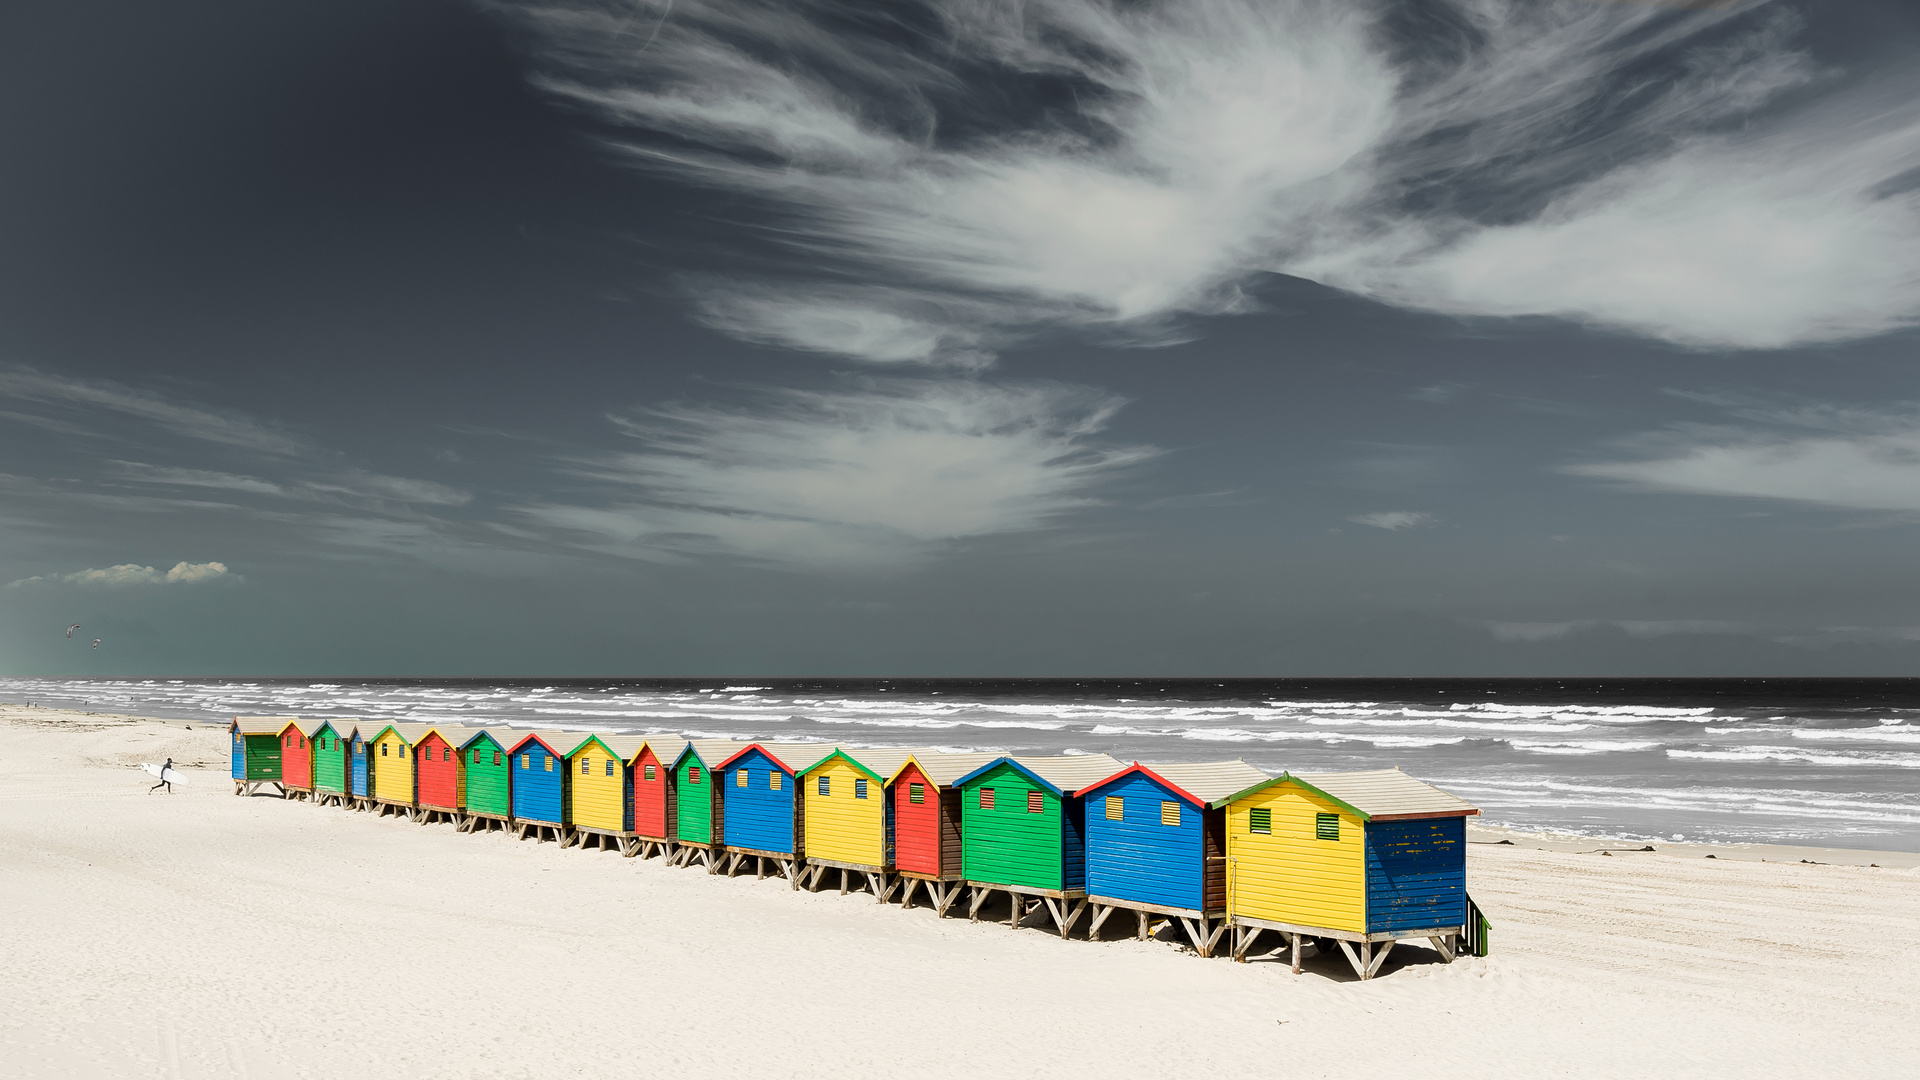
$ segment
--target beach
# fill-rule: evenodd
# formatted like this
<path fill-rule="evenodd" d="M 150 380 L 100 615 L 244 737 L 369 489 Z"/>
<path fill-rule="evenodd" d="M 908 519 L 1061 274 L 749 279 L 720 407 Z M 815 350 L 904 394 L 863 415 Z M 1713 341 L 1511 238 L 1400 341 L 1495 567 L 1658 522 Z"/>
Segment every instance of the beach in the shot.
<path fill-rule="evenodd" d="M 793 892 L 784 881 L 722 878 L 642 860 L 231 793 L 224 725 L 5 705 L 0 721 L 0 902 L 11 915 L 6 979 L 0 981 L 0 1076 L 310 1077 L 381 1074 L 416 1077 L 829 1075 L 870 1069 L 919 1076 L 1076 1073 L 1129 1077 L 1422 1075 L 1433 1077 L 1910 1075 L 1920 1036 L 1909 1020 L 1920 981 L 1920 856 L 1844 849 L 1628 844 L 1476 828 L 1469 854 L 1469 890 L 1493 923 L 1491 955 L 1445 963 L 1422 946 L 1396 948 L 1377 979 L 1359 983 L 1343 959 L 1310 957 L 1297 977 L 1280 958 L 1203 960 L 1165 940 L 1083 940 L 877 904 L 870 895 Z M 139 764 L 171 758 L 193 779 L 171 795 L 152 792 Z"/>

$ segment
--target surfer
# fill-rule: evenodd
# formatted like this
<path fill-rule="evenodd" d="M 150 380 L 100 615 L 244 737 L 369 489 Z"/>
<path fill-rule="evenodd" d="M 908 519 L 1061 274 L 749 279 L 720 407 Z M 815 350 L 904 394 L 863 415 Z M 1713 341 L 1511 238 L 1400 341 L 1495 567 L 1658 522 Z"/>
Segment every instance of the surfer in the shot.
<path fill-rule="evenodd" d="M 169 794 L 173 793 L 172 783 L 168 776 L 173 767 L 173 762 L 170 756 L 161 768 L 160 773 L 161 780 L 149 789 L 149 794 L 154 790 L 164 786 Z"/>

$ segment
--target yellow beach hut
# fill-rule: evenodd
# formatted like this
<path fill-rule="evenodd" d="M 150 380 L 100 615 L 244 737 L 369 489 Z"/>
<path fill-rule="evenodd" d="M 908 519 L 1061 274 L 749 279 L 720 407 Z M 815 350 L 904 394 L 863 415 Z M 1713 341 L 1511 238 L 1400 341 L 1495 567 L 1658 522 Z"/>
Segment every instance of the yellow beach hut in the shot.
<path fill-rule="evenodd" d="M 841 895 L 848 893 L 854 876 L 883 903 L 893 890 L 893 815 L 887 799 L 886 780 L 913 755 L 908 749 L 836 749 L 820 760 L 801 769 L 799 779 L 804 802 L 802 821 L 807 862 L 799 884 L 814 892 L 828 870 L 839 870 Z"/>
<path fill-rule="evenodd" d="M 633 835 L 631 763 L 647 744 L 643 737 L 594 734 L 572 749 L 567 759 L 571 782 L 567 791 L 572 829 L 562 846 L 586 846 L 589 839 L 598 848 L 618 847 L 625 855 L 631 853 Z"/>
<path fill-rule="evenodd" d="M 1467 802 L 1395 769 L 1342 773 L 1284 774 L 1234 795 L 1227 806 L 1227 915 L 1233 931 L 1233 958 L 1242 961 L 1260 933 L 1275 930 L 1291 943 L 1293 968 L 1299 972 L 1302 940 L 1313 940 L 1317 952 L 1343 951 L 1360 979 L 1373 977 L 1397 941 L 1424 937 L 1449 961 L 1468 923 L 1464 820 L 1480 811 Z"/>
<path fill-rule="evenodd" d="M 391 814 L 413 820 L 417 809 L 416 775 L 414 752 L 421 738 L 428 729 L 426 725 L 407 723 L 388 723 L 365 743 L 370 772 L 369 789 L 374 810 L 382 816 Z"/>

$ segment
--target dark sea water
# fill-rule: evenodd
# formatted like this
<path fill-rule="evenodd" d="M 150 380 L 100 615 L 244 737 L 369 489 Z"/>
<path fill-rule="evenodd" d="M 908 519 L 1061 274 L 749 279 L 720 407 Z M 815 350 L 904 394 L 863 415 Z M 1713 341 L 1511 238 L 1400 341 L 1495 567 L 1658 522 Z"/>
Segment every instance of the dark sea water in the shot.
<path fill-rule="evenodd" d="M 1664 840 L 1789 843 L 1920 851 L 1920 680 L 1802 679 L 1670 680 L 364 680 L 192 680 L 102 681 L 3 679 L 0 700 L 203 720 L 266 714 L 514 725 L 1045 754 L 1096 752 L 1144 762 L 1238 758 L 1272 772 L 1398 767 L 1477 803 L 1492 825 Z"/>

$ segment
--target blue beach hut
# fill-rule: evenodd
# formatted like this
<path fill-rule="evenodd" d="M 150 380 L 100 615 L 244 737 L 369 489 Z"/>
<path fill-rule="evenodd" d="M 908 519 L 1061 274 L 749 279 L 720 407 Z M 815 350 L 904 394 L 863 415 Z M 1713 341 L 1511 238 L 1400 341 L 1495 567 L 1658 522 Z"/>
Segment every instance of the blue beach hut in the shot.
<path fill-rule="evenodd" d="M 816 744 L 751 743 L 717 766 L 723 803 L 722 842 L 726 850 L 723 872 L 731 876 L 747 858 L 757 859 L 757 877 L 765 877 L 768 862 L 797 889 L 799 885 L 799 870 L 804 858 L 803 800 L 797 797 L 797 772 L 833 748 Z"/>
<path fill-rule="evenodd" d="M 518 839 L 531 835 L 537 840 L 564 840 L 569 826 L 567 811 L 569 782 L 566 760 L 577 747 L 592 736 L 586 733 L 535 730 L 524 735 L 509 749 L 512 760 L 511 792 L 513 825 Z"/>
<path fill-rule="evenodd" d="M 1086 789 L 1086 892 L 1094 916 L 1088 932 L 1093 937 L 1116 910 L 1133 911 L 1139 938 L 1146 939 L 1155 915 L 1164 916 L 1179 925 L 1201 957 L 1210 957 L 1226 927 L 1225 807 L 1232 797 L 1271 778 L 1258 769 L 1238 761 L 1132 766 Z"/>
<path fill-rule="evenodd" d="M 348 747 L 348 773 L 347 796 L 344 805 L 352 809 L 368 809 L 371 803 L 372 767 L 367 753 L 369 732 L 360 722 L 349 720 L 335 720 L 334 724 Z"/>

